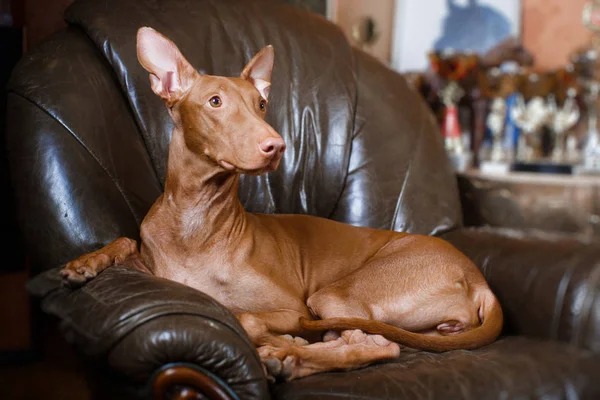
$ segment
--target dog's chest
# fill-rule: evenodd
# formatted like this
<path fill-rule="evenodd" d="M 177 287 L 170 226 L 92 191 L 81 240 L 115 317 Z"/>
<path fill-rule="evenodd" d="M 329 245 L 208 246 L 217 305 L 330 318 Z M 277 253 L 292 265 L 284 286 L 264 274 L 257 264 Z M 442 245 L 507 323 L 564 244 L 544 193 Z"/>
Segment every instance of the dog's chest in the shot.
<path fill-rule="evenodd" d="M 155 275 L 185 284 L 211 296 L 234 312 L 267 312 L 282 307 L 292 309 L 303 307 L 303 290 L 294 271 L 294 263 L 286 262 L 274 243 L 256 239 L 251 233 L 236 241 L 214 235 L 208 241 L 204 240 L 184 239 L 179 235 L 166 235 L 164 212 L 158 207 L 156 212 L 145 220 L 142 226 L 142 255 L 152 268 Z"/>
<path fill-rule="evenodd" d="M 235 313 L 244 312 L 266 312 L 275 309 L 275 304 L 281 307 L 281 302 L 287 303 L 297 299 L 297 294 L 293 294 L 291 289 L 286 289 L 286 285 L 275 285 L 269 275 L 268 270 L 263 269 L 258 271 L 251 266 L 239 262 L 234 263 L 222 257 L 215 258 L 204 256 L 183 259 L 178 258 L 156 265 L 154 273 L 159 276 L 182 283 L 209 295 Z"/>

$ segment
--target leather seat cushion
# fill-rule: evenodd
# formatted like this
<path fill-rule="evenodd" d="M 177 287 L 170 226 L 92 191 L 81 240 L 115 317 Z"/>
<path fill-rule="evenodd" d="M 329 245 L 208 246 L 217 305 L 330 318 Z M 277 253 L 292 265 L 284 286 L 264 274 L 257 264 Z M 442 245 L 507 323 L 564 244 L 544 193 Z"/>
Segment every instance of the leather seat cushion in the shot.
<path fill-rule="evenodd" d="M 403 349 L 399 359 L 348 372 L 337 372 L 314 375 L 287 383 L 275 385 L 272 390 L 273 399 L 299 400 L 362 399 L 502 399 L 600 399 L 600 355 L 578 349 L 556 341 L 546 341 L 521 337 L 504 337 L 489 346 L 472 351 L 461 350 L 437 354 Z"/>

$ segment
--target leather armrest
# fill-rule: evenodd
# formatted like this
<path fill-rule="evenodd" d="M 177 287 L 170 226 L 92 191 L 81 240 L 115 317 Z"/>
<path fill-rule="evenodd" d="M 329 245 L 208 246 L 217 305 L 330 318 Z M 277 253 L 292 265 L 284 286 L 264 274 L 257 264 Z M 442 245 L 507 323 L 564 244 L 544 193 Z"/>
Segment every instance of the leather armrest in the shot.
<path fill-rule="evenodd" d="M 501 304 L 505 315 L 505 334 L 521 334 L 563 341 L 600 353 L 600 241 L 588 240 L 571 236 L 519 230 L 490 228 L 463 228 L 441 236 L 471 258 L 482 271 Z"/>
<path fill-rule="evenodd" d="M 39 275 L 27 284 L 30 293 L 41 298 L 41 309 L 47 313 L 58 317 L 65 338 L 79 351 L 90 359 L 99 360 L 120 375 L 125 377 L 134 385 L 144 386 L 150 381 L 155 373 L 168 364 L 179 363 L 191 365 L 207 372 L 235 393 L 241 399 L 263 399 L 269 397 L 267 383 L 256 350 L 233 314 L 214 299 L 194 289 L 172 281 L 160 278 L 126 267 L 111 267 L 81 288 L 75 291 L 61 286 L 57 268 Z"/>

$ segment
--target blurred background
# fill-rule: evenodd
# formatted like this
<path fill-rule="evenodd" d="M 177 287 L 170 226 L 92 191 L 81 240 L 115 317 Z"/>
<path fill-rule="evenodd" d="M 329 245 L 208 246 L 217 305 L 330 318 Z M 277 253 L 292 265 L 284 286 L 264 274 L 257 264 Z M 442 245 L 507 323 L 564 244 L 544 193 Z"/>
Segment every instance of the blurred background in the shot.
<path fill-rule="evenodd" d="M 600 40 L 600 1 L 577 0 L 286 0 L 296 6 L 307 8 L 338 25 L 353 44 L 406 77 L 407 81 L 429 106 L 437 119 L 446 148 L 462 190 L 466 224 L 530 228 L 592 238 L 600 237 L 600 142 L 597 124 L 598 96 L 600 89 L 598 54 Z M 3 156 L 1 165 L 6 207 L 1 214 L 3 264 L 0 270 L 0 302 L 10 306 L 0 307 L 0 399 L 27 398 L 86 399 L 87 395 L 76 360 L 69 358 L 60 337 L 48 327 L 24 290 L 28 272 L 27 255 L 21 250 L 10 204 L 10 191 L 5 160 Z M 14 66 L 24 53 L 64 27 L 63 12 L 73 0 L 0 0 L 0 80 L 2 87 L 0 127 L 4 128 L 6 83 Z M 64 382 L 70 382 L 66 393 Z"/>

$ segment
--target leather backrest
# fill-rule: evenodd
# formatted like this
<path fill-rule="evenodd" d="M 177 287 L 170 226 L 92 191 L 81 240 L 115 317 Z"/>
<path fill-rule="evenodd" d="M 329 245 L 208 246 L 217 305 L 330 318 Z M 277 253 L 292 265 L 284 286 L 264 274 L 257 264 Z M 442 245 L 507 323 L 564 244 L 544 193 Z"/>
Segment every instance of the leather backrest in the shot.
<path fill-rule="evenodd" d="M 357 103 L 351 142 L 347 146 L 350 156 L 344 190 L 341 195 L 332 218 L 352 224 L 424 234 L 439 234 L 461 225 L 462 217 L 454 178 L 437 124 L 430 110 L 419 95 L 412 90 L 405 79 L 373 58 L 355 50 L 355 74 L 357 81 Z"/>
<path fill-rule="evenodd" d="M 117 0 L 107 1 L 79 0 L 68 10 L 67 20 L 83 29 L 110 62 L 128 97 L 149 149 L 160 180 L 164 179 L 166 156 L 172 123 L 160 99 L 151 93 L 146 72 L 139 66 L 135 50 L 135 33 L 140 26 L 151 26 L 171 38 L 200 72 L 215 75 L 238 76 L 246 62 L 265 45 L 273 44 L 276 56 L 271 102 L 267 119 L 290 145 L 278 171 L 263 177 L 242 180 L 240 195 L 247 210 L 261 212 L 306 213 L 357 224 L 427 233 L 447 229 L 460 222 L 457 192 L 435 123 L 425 105 L 400 76 L 364 54 L 353 50 L 340 29 L 319 16 L 279 1 L 201 0 L 158 1 Z M 356 168 L 356 162 L 367 172 L 360 180 L 361 196 L 358 203 L 346 196 L 356 196 L 355 187 L 346 188 L 348 169 Z M 368 139 L 365 155 L 352 150 L 354 145 L 363 146 Z M 340 200 L 347 200 L 343 208 L 337 206 Z M 361 173 L 352 171 L 354 181 Z"/>
<path fill-rule="evenodd" d="M 324 23 L 322 18 L 291 6 L 275 1 L 219 1 L 79 0 L 67 10 L 67 21 L 82 28 L 110 62 L 127 96 L 154 163 L 160 182 L 164 181 L 169 140 L 173 124 L 162 101 L 150 89 L 148 73 L 139 64 L 136 54 L 136 32 L 140 26 L 150 26 L 170 38 L 199 72 L 213 75 L 238 76 L 249 59 L 266 45 L 273 44 L 275 51 L 275 66 L 267 119 L 290 145 L 277 172 L 266 176 L 242 180 L 240 194 L 246 209 L 263 212 L 298 212 L 326 216 L 331 213 L 342 190 L 348 161 L 348 146 L 352 129 L 356 93 L 352 51 L 342 33 L 333 25 Z"/>
<path fill-rule="evenodd" d="M 7 146 L 10 172 L 16 202 L 18 223 L 34 270 L 55 267 L 120 236 L 139 237 L 139 225 L 151 205 L 162 191 L 145 145 L 123 95 L 109 66 L 81 31 L 71 28 L 58 34 L 34 50 L 27 53 L 13 72 L 9 88 L 7 118 Z"/>
<path fill-rule="evenodd" d="M 122 235 L 137 237 L 139 223 L 163 187 L 172 122 L 161 100 L 151 92 L 148 75 L 136 58 L 135 40 L 138 27 L 151 26 L 172 39 L 199 72 L 215 75 L 238 76 L 246 62 L 265 45 L 272 44 L 275 49 L 275 66 L 267 120 L 289 144 L 279 169 L 262 177 L 242 177 L 239 196 L 247 210 L 256 212 L 305 213 L 359 225 L 429 234 L 447 231 L 461 224 L 458 192 L 435 120 L 420 96 L 409 87 L 403 77 L 364 53 L 352 48 L 339 28 L 320 16 L 276 0 L 76 0 L 65 13 L 70 28 L 30 51 L 16 68 L 11 83 L 9 141 L 12 149 L 11 164 L 18 197 L 20 221 L 28 241 L 49 243 L 42 256 L 51 267 Z"/>

